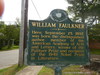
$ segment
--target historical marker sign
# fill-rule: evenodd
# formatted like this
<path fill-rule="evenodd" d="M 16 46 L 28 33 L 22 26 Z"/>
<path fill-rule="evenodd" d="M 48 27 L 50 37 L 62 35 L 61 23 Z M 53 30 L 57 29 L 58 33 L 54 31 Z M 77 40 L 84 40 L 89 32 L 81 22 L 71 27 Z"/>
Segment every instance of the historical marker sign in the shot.
<path fill-rule="evenodd" d="M 63 16 L 68 14 L 65 14 L 65 11 L 55 10 L 51 12 L 50 17 L 46 20 L 42 21 L 30 20 L 29 23 L 28 45 L 27 49 L 26 56 L 25 60 L 28 65 L 32 65 L 35 64 L 39 65 L 52 64 L 56 64 L 54 63 L 61 64 L 85 64 L 89 62 L 88 47 L 87 38 L 86 25 L 79 23 L 71 22 L 68 17 Z"/>

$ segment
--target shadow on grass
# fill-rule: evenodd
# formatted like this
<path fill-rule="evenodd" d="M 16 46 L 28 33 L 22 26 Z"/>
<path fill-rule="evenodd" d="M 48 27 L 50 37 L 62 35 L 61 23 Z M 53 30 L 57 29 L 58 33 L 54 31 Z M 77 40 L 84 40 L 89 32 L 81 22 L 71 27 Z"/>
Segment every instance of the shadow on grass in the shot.
<path fill-rule="evenodd" d="M 17 64 L 10 67 L 6 68 L 0 70 L 0 75 L 14 75 L 19 71 L 25 68 L 27 66 L 21 66 L 20 68 Z"/>

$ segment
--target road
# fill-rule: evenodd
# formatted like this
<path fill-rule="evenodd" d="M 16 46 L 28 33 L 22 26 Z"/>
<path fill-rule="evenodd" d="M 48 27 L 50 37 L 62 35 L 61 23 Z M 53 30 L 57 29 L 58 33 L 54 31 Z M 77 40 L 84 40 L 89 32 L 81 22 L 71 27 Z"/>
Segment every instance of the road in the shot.
<path fill-rule="evenodd" d="M 19 51 L 17 48 L 16 50 L 4 51 L 0 52 L 0 69 L 1 69 L 14 65 L 12 64 L 17 64 L 18 63 L 18 59 Z"/>
<path fill-rule="evenodd" d="M 4 51 L 0 52 L 0 69 L 6 68 L 12 66 L 13 64 L 17 64 L 18 62 L 19 50 L 12 50 L 8 51 Z M 43 66 L 29 66 L 27 67 L 21 71 L 16 74 L 17 75 L 37 75 L 40 70 L 41 70 Z"/>

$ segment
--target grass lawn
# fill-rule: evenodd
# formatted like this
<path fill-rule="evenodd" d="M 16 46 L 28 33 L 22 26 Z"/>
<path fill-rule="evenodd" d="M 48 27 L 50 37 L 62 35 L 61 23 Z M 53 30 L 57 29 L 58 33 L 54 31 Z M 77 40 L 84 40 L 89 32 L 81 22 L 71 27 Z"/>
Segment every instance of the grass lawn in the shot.
<path fill-rule="evenodd" d="M 15 75 L 16 73 L 17 72 L 25 68 L 27 66 L 18 67 L 17 63 L 16 65 L 14 65 L 10 67 L 2 69 L 0 69 L 0 75 Z"/>
<path fill-rule="evenodd" d="M 100 49 L 90 49 L 90 54 L 95 54 L 100 55 Z"/>
<path fill-rule="evenodd" d="M 53 69 L 49 68 L 48 68 L 44 66 L 41 71 L 40 71 L 38 75 L 53 75 L 54 73 Z"/>
<path fill-rule="evenodd" d="M 0 51 L 4 51 L 17 49 L 20 47 L 17 45 L 15 45 L 13 46 L 12 47 L 8 49 L 8 47 L 7 46 L 2 48 Z"/>
<path fill-rule="evenodd" d="M 73 66 L 66 67 L 63 69 L 62 74 L 63 75 L 97 75 L 97 73 L 93 71 L 90 72 L 89 70 L 86 70 L 79 65 L 71 65 Z M 40 71 L 38 75 L 54 75 L 54 72 L 51 68 L 43 67 L 41 71 Z"/>

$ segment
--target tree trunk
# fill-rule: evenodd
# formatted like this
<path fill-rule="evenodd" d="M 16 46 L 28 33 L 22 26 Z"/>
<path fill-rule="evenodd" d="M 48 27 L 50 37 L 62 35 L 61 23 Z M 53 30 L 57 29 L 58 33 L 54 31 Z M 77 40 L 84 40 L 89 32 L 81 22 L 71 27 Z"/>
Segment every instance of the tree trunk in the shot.
<path fill-rule="evenodd" d="M 12 45 L 11 40 L 8 40 L 8 49 L 12 47 Z"/>

